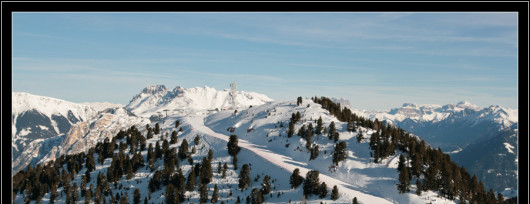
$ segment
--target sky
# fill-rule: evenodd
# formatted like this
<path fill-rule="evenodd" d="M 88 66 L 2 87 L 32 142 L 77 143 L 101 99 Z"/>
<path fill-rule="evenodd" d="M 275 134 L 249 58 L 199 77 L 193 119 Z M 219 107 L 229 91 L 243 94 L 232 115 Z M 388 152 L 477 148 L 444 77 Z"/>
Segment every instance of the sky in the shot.
<path fill-rule="evenodd" d="M 518 108 L 517 77 L 518 26 L 517 12 L 485 13 L 481 12 L 463 13 L 353 12 L 349 13 L 329 12 L 272 12 L 262 13 L 232 12 L 214 13 L 210 12 L 136 13 L 14 12 L 13 16 L 12 79 L 13 91 L 52 97 L 74 102 L 111 102 L 125 105 L 146 86 L 160 84 L 172 89 L 178 86 L 186 88 L 209 86 L 219 90 L 228 89 L 231 82 L 236 82 L 238 90 L 262 93 L 275 100 L 294 100 L 298 97 L 322 96 L 349 99 L 354 109 L 375 110 L 389 110 L 405 103 L 428 104 L 454 104 L 460 101 L 466 101 L 482 107 L 498 105 L 508 108 Z"/>

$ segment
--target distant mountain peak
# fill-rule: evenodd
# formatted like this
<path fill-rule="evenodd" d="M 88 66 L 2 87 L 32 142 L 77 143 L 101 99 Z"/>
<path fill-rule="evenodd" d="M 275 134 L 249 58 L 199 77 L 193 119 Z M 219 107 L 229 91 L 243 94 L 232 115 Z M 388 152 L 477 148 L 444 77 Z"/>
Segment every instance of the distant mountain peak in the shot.
<path fill-rule="evenodd" d="M 232 97 L 230 94 L 230 90 L 216 90 L 215 88 L 207 86 L 201 87 L 185 88 L 178 86 L 172 90 L 167 89 L 165 85 L 152 85 L 143 89 L 141 93 L 135 96 L 125 108 L 135 114 L 148 117 L 157 114 L 161 112 L 170 111 L 169 114 L 175 113 L 184 110 L 189 111 L 206 110 L 230 108 L 232 107 Z M 273 100 L 262 94 L 251 92 L 237 91 L 235 98 L 236 104 L 238 108 L 244 107 L 248 107 L 251 105 L 260 105 Z"/>
<path fill-rule="evenodd" d="M 145 87 L 142 91 L 142 93 L 149 94 L 153 94 L 161 92 L 167 92 L 168 90 L 165 85 L 152 85 Z"/>

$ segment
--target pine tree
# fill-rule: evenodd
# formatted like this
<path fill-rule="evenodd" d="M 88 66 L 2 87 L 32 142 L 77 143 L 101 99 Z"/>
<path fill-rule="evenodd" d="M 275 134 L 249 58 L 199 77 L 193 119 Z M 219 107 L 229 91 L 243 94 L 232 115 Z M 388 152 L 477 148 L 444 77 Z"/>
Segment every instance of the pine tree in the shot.
<path fill-rule="evenodd" d="M 178 155 L 181 160 L 186 159 L 188 157 L 189 153 L 188 147 L 188 143 L 186 139 L 183 139 L 183 140 L 178 150 Z"/>
<path fill-rule="evenodd" d="M 171 136 L 170 143 L 172 144 L 176 144 L 178 140 L 177 132 L 174 130 L 173 129 Z"/>
<path fill-rule="evenodd" d="M 213 158 L 213 150 L 211 149 L 209 149 L 208 154 L 208 160 L 211 162 Z"/>
<path fill-rule="evenodd" d="M 208 200 L 208 190 L 206 186 L 206 184 L 200 184 L 199 188 L 200 198 L 200 203 L 206 203 Z"/>
<path fill-rule="evenodd" d="M 85 197 L 85 203 L 90 203 L 92 195 L 92 189 L 93 185 L 91 184 L 88 190 L 86 190 Z"/>
<path fill-rule="evenodd" d="M 181 121 L 177 120 L 176 119 L 175 128 L 178 128 L 180 124 L 180 122 Z"/>
<path fill-rule="evenodd" d="M 189 172 L 186 185 L 186 189 L 189 191 L 193 191 L 195 188 L 196 178 L 195 174 L 195 170 L 193 168 L 190 170 L 190 174 Z"/>
<path fill-rule="evenodd" d="M 240 150 L 240 147 L 238 145 L 238 139 L 237 135 L 231 134 L 233 135 L 230 135 L 229 141 L 227 145 L 228 153 L 232 156 L 237 155 Z"/>
<path fill-rule="evenodd" d="M 261 192 L 262 190 L 263 194 L 269 194 L 271 192 L 271 188 L 270 177 L 269 175 L 266 175 L 263 180 Z"/>
<path fill-rule="evenodd" d="M 347 156 L 346 151 L 347 146 L 346 142 L 342 141 L 341 142 L 335 145 L 333 153 L 333 163 L 337 164 L 337 166 L 339 162 L 345 160 Z"/>
<path fill-rule="evenodd" d="M 165 191 L 165 202 L 168 204 L 176 204 L 177 202 L 177 198 L 176 191 L 173 185 L 171 183 L 167 185 Z"/>
<path fill-rule="evenodd" d="M 291 188 L 293 189 L 298 187 L 303 181 L 303 177 L 300 176 L 300 171 L 297 167 L 293 172 L 291 176 L 290 175 L 290 180 Z"/>
<path fill-rule="evenodd" d="M 222 178 L 225 178 L 226 177 L 226 173 L 228 169 L 228 167 L 226 163 L 224 163 L 222 173 Z"/>
<path fill-rule="evenodd" d="M 302 105 L 302 98 L 300 95 L 297 99 L 297 105 L 298 107 L 301 103 Z"/>
<path fill-rule="evenodd" d="M 310 150 L 310 160 L 313 160 L 317 158 L 319 154 L 319 147 L 318 145 L 314 145 Z"/>
<path fill-rule="evenodd" d="M 318 194 L 319 186 L 320 182 L 319 181 L 319 171 L 315 170 L 311 170 L 306 174 L 306 178 L 304 182 L 303 189 L 303 194 L 306 196 L 308 196 L 312 194 Z"/>
<path fill-rule="evenodd" d="M 319 135 L 322 133 L 323 125 L 321 115 L 317 121 L 316 134 Z"/>
<path fill-rule="evenodd" d="M 408 167 L 403 167 L 405 168 L 402 168 L 399 174 L 399 180 L 398 189 L 400 193 L 402 193 L 410 191 L 409 186 L 410 186 L 410 182 L 409 169 Z"/>
<path fill-rule="evenodd" d="M 322 182 L 319 187 L 319 198 L 324 198 L 326 197 L 328 192 L 326 183 L 324 182 Z"/>
<path fill-rule="evenodd" d="M 211 203 L 215 203 L 218 202 L 219 197 L 218 193 L 219 189 L 218 191 L 218 186 L 216 183 L 214 186 L 214 189 L 211 200 Z"/>
<path fill-rule="evenodd" d="M 203 157 L 200 174 L 201 182 L 201 183 L 206 184 L 210 183 L 213 177 L 213 172 L 210 160 L 206 159 L 208 158 Z"/>
<path fill-rule="evenodd" d="M 158 123 L 156 123 L 155 126 L 155 134 L 160 134 L 160 127 Z"/>
<path fill-rule="evenodd" d="M 333 200 L 337 200 L 339 197 L 339 192 L 337 186 L 335 185 L 332 190 L 331 195 L 331 199 Z"/>
<path fill-rule="evenodd" d="M 141 200 L 141 196 L 140 191 L 139 189 L 135 189 L 134 191 L 134 195 L 133 202 L 135 204 L 139 204 Z"/>
<path fill-rule="evenodd" d="M 200 141 L 200 138 L 198 134 L 197 134 L 194 139 L 194 141 L 195 145 L 199 145 Z"/>
<path fill-rule="evenodd" d="M 258 204 L 264 203 L 263 202 L 263 195 L 262 191 L 258 190 L 258 188 L 253 188 L 251 192 L 251 194 L 250 199 L 247 199 L 247 203 Z"/>
<path fill-rule="evenodd" d="M 301 117 L 301 115 L 299 111 L 297 111 L 296 116 L 296 121 L 294 122 L 300 121 Z"/>
<path fill-rule="evenodd" d="M 158 159 L 162 157 L 163 153 L 163 152 L 160 145 L 158 141 L 157 141 L 155 145 L 155 155 L 156 159 Z"/>
<path fill-rule="evenodd" d="M 353 204 L 358 204 L 358 202 L 357 197 L 354 197 L 352 203 Z"/>
<path fill-rule="evenodd" d="M 398 172 L 402 172 L 401 171 L 405 166 L 405 159 L 403 155 L 404 154 L 400 154 L 399 161 L 397 169 Z"/>
<path fill-rule="evenodd" d="M 84 175 L 82 175 L 81 180 L 81 196 L 84 197 L 86 193 L 86 183 L 87 185 L 86 176 Z"/>
<path fill-rule="evenodd" d="M 86 165 L 85 163 L 86 169 L 89 173 L 90 172 L 94 170 L 96 165 L 95 166 L 95 162 L 93 154 L 94 148 L 91 148 L 89 151 L 89 152 L 86 158 Z M 90 151 L 91 150 L 93 151 Z"/>
<path fill-rule="evenodd" d="M 289 138 L 293 136 L 294 134 L 294 123 L 292 120 L 289 122 L 289 126 L 288 129 L 287 134 Z"/>
<path fill-rule="evenodd" d="M 333 120 L 329 126 L 328 131 L 328 137 L 330 140 L 333 139 L 334 136 L 336 132 L 335 124 Z"/>
<path fill-rule="evenodd" d="M 250 171 L 249 166 L 248 164 L 244 164 L 242 167 L 242 168 L 239 175 L 239 188 L 241 189 L 245 189 L 249 186 L 250 182 Z"/>

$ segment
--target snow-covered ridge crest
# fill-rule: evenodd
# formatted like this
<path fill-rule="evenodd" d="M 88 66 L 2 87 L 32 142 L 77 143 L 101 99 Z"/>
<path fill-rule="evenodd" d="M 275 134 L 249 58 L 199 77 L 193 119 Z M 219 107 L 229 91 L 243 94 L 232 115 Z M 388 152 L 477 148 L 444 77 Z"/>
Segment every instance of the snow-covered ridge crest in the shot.
<path fill-rule="evenodd" d="M 181 110 L 192 111 L 203 110 L 222 109 L 231 107 L 232 98 L 230 94 L 230 90 L 226 89 L 221 91 L 211 87 L 206 86 L 202 87 L 186 88 L 178 86 L 172 90 L 167 89 L 165 85 L 153 85 L 145 88 L 140 93 L 133 97 L 129 104 L 126 107 L 128 110 L 137 115 L 144 116 L 150 116 L 154 114 L 163 112 L 167 110 L 173 112 Z M 238 108 L 242 107 L 247 108 L 252 105 L 260 105 L 273 100 L 262 94 L 251 92 L 237 91 L 235 99 Z"/>
<path fill-rule="evenodd" d="M 399 108 L 395 108 L 388 111 L 376 111 L 354 110 L 352 111 L 361 116 L 395 122 L 401 122 L 407 119 L 409 119 L 420 122 L 438 122 L 446 119 L 450 117 L 466 118 L 478 120 L 491 120 L 508 127 L 518 121 L 518 110 L 516 109 L 505 108 L 501 106 L 495 105 L 483 108 L 466 101 L 461 101 L 455 104 L 440 105 L 436 104 L 425 104 L 405 103 Z"/>
<path fill-rule="evenodd" d="M 56 115 L 60 115 L 67 116 L 69 111 L 72 111 L 74 115 L 80 117 L 79 119 L 83 120 L 87 120 L 94 115 L 97 114 L 97 111 L 89 105 L 85 104 L 79 104 L 70 102 L 63 100 L 50 97 L 42 96 L 35 95 L 23 92 L 12 92 L 12 115 L 16 116 L 21 113 L 32 109 L 37 111 L 43 114 L 48 117 L 50 117 L 55 114 Z"/>

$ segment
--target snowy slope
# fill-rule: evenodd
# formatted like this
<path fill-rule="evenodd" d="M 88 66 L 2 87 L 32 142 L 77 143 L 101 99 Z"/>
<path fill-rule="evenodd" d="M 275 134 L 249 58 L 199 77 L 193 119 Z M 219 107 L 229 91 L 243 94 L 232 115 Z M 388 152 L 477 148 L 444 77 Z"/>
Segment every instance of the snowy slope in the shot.
<path fill-rule="evenodd" d="M 179 120 L 183 131 L 178 134 L 178 142 L 169 146 L 177 149 L 185 138 L 196 151 L 192 156 L 194 161 L 200 161 L 211 148 L 214 153 L 212 164 L 214 175 L 212 182 L 207 185 L 211 197 L 214 183 L 219 186 L 219 202 L 234 203 L 239 196 L 243 203 L 253 188 L 260 188 L 264 175 L 270 175 L 272 181 L 271 196 L 265 196 L 265 203 L 285 203 L 305 201 L 309 203 L 351 203 L 352 197 L 357 197 L 360 203 L 455 203 L 452 201 L 440 198 L 433 192 L 424 192 L 420 197 L 414 194 L 415 188 L 412 184 L 410 193 L 399 194 L 395 185 L 398 179 L 397 166 L 398 159 L 395 155 L 385 160 L 380 164 L 373 164 L 368 147 L 368 136 L 374 130 L 362 128 L 363 133 L 367 135 L 364 142 L 358 144 L 355 139 L 356 133 L 346 132 L 346 125 L 330 115 L 328 111 L 322 109 L 319 105 L 305 99 L 302 105 L 295 107 L 296 101 L 276 101 L 241 110 L 236 114 L 231 110 L 221 111 L 215 114 L 205 115 L 201 113 L 185 115 L 179 114 L 171 114 L 158 122 L 162 133 L 147 141 L 148 145 L 160 142 L 162 136 L 175 130 L 175 121 Z M 292 113 L 298 112 L 302 113 L 302 121 L 307 124 L 321 116 L 326 127 L 334 120 L 341 139 L 348 143 L 348 158 L 336 167 L 331 168 L 331 153 L 334 143 L 324 136 L 315 136 L 313 141 L 320 145 L 320 153 L 317 159 L 309 161 L 309 154 L 305 148 L 305 141 L 296 136 L 290 138 L 286 136 L 287 125 Z M 329 192 L 334 184 L 339 187 L 340 198 L 336 201 L 330 200 L 330 192 L 326 197 L 321 199 L 314 195 L 304 200 L 302 186 L 295 189 L 290 189 L 289 178 L 295 168 L 299 168 L 303 177 L 308 170 L 319 170 L 320 180 L 326 182 Z M 155 172 L 146 167 L 141 167 L 129 181 L 123 176 L 116 186 L 124 186 L 116 188 L 111 184 L 112 193 L 128 194 L 129 203 L 132 203 L 134 189 L 140 189 L 142 200 L 148 196 L 147 185 Z M 236 134 L 239 138 L 239 145 L 242 149 L 238 155 L 239 170 L 234 170 L 226 148 L 228 138 L 230 134 Z M 249 164 L 251 168 L 250 175 L 251 181 L 249 189 L 243 190 L 238 189 L 238 174 L 243 164 Z M 148 203 L 165 203 L 165 187 L 152 193 Z M 91 177 L 96 178 L 99 172 L 105 174 L 113 159 L 107 158 L 102 165 L 98 163 L 95 171 L 91 172 Z M 222 178 L 216 171 L 218 162 L 227 163 L 229 167 L 226 178 Z M 185 193 L 186 203 L 198 203 L 199 196 L 197 190 Z M 180 160 L 180 166 L 186 178 L 192 166 L 185 160 Z M 79 184 L 85 172 L 84 168 L 76 174 L 73 181 Z M 163 159 L 158 159 L 155 165 L 155 170 L 163 170 Z M 65 195 L 60 193 L 64 188 L 60 186 L 58 203 L 65 203 Z M 42 202 L 48 202 L 51 194 L 47 193 L 43 197 Z M 23 195 L 17 194 L 16 204 L 23 201 Z M 193 143 L 193 137 L 200 136 L 199 144 Z M 227 127 L 236 127 L 234 133 L 227 132 Z M 141 132 L 145 134 L 145 125 L 137 126 Z M 92 179 L 86 186 L 96 185 L 96 179 Z M 147 151 L 142 151 L 142 155 L 146 157 Z M 84 198 L 80 197 L 80 203 L 84 203 Z M 151 121 L 150 126 L 154 127 L 155 123 Z M 295 128 L 299 128 L 301 124 L 297 124 Z M 97 162 L 97 154 L 93 155 Z M 280 123 L 285 126 L 280 129 Z M 111 200 L 108 195 L 105 200 Z"/>
<path fill-rule="evenodd" d="M 300 169 L 303 177 L 308 170 L 319 170 L 321 181 L 325 181 L 330 188 L 337 185 L 342 193 L 340 199 L 334 202 L 343 203 L 349 203 L 355 196 L 360 201 L 366 203 L 426 203 L 428 198 L 434 197 L 432 192 L 425 193 L 420 196 L 413 194 L 399 194 L 396 188 L 397 179 L 397 157 L 392 157 L 379 164 L 373 163 L 368 146 L 369 135 L 375 131 L 363 128 L 366 142 L 358 144 L 355 139 L 356 133 L 350 133 L 346 131 L 346 124 L 329 115 L 328 111 L 322 109 L 320 105 L 306 99 L 301 106 L 295 106 L 295 101 L 276 101 L 242 111 L 234 116 L 230 110 L 208 116 L 204 119 L 206 126 L 216 132 L 216 137 L 227 139 L 231 133 L 226 130 L 230 127 L 236 127 L 234 132 L 240 139 L 240 146 L 245 146 L 257 155 L 267 158 L 269 162 L 281 167 L 285 174 L 290 174 L 296 168 Z M 325 126 L 329 126 L 332 120 L 336 124 L 341 140 L 347 141 L 348 145 L 349 156 L 347 160 L 340 163 L 337 167 L 333 167 L 331 153 L 335 143 L 324 136 L 319 136 L 313 139 L 320 147 L 320 153 L 317 159 L 309 161 L 309 154 L 305 146 L 305 141 L 297 136 L 287 137 L 286 128 L 279 128 L 281 122 L 286 127 L 292 114 L 298 111 L 302 114 L 302 120 L 307 125 L 311 122 L 316 125 L 315 121 L 318 117 L 322 117 Z M 434 203 L 452 203 L 452 201 L 436 198 L 432 198 Z M 311 197 L 308 201 L 321 202 L 318 198 Z M 295 130 L 300 128 L 302 124 L 296 124 Z M 199 125 L 200 130 L 205 129 Z M 198 125 L 197 119 L 194 123 Z"/>
<path fill-rule="evenodd" d="M 125 106 L 121 104 L 117 104 L 106 102 L 84 102 L 86 103 L 81 103 L 81 105 L 84 105 L 92 107 L 95 110 L 99 112 L 110 108 L 118 108 L 123 107 Z"/>
<path fill-rule="evenodd" d="M 135 114 L 142 116 L 148 117 L 154 114 L 161 113 L 165 114 L 166 109 L 169 113 L 186 112 L 191 112 L 199 110 L 209 110 L 230 108 L 232 98 L 229 90 L 219 91 L 213 88 L 205 86 L 204 88 L 198 87 L 185 89 L 185 88 L 179 86 L 172 90 L 170 90 L 163 85 L 153 85 L 143 89 L 141 93 L 135 96 L 126 107 L 129 110 Z M 238 91 L 235 100 L 238 108 L 247 108 L 252 105 L 259 105 L 273 100 L 264 95 L 252 92 Z"/>

